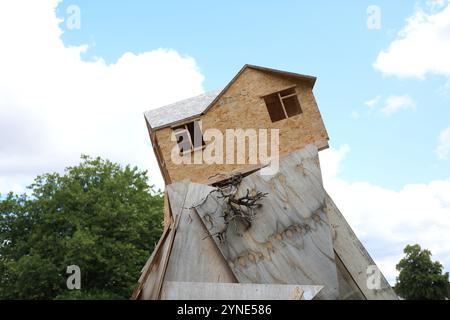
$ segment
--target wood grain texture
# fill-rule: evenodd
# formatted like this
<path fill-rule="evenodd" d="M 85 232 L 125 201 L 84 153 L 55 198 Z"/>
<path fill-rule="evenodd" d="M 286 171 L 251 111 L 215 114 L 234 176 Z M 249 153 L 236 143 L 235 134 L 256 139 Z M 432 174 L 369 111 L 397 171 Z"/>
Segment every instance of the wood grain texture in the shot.
<path fill-rule="evenodd" d="M 175 218 L 171 232 L 168 237 L 166 241 L 167 243 L 167 248 L 166 253 L 162 258 L 159 270 L 159 273 L 157 281 L 155 286 L 156 290 L 155 295 L 156 299 L 160 299 L 160 297 L 165 278 L 170 257 L 172 253 L 172 249 L 174 241 L 177 231 L 180 220 L 180 215 L 179 215 L 175 217 Z"/>
<path fill-rule="evenodd" d="M 210 283 L 176 282 L 168 281 L 161 295 L 161 299 L 166 300 L 312 300 L 317 294 L 321 290 L 322 286 L 299 285 L 286 285 L 260 284 Z"/>
<path fill-rule="evenodd" d="M 235 278 L 223 257 L 212 239 L 208 237 L 208 233 L 195 210 L 191 209 L 193 205 L 199 202 L 209 194 L 213 188 L 206 185 L 191 183 L 176 183 L 168 186 L 168 192 L 171 204 L 175 203 L 173 211 L 178 212 L 176 215 L 180 217 L 180 221 L 175 238 L 165 279 L 167 281 L 202 282 L 236 282 Z M 184 204 L 180 206 L 180 198 L 184 198 Z"/>
<path fill-rule="evenodd" d="M 171 211 L 173 218 L 182 212 L 189 187 L 190 181 L 186 180 L 181 182 L 176 183 L 166 186 L 166 190 L 169 197 L 169 203 Z"/>
<path fill-rule="evenodd" d="M 257 172 L 243 178 L 238 191 L 238 195 L 245 195 L 248 189 L 251 193 L 259 191 L 269 194 L 261 201 L 263 207 L 258 209 L 255 219 L 249 229 L 245 230 L 242 224 L 230 225 L 226 233 L 226 240 L 222 241 L 213 235 L 222 230 L 224 226 L 223 212 L 225 207 L 217 193 L 212 193 L 204 204 L 195 208 L 240 283 L 283 284 L 325 285 L 320 296 L 325 299 L 339 299 L 338 282 L 331 233 L 327 216 L 323 210 L 326 193 L 323 188 L 316 145 L 310 145 L 281 159 L 279 172 L 274 176 L 262 176 Z"/>
<path fill-rule="evenodd" d="M 364 300 L 366 299 L 364 295 L 361 291 L 344 265 L 337 254 L 335 254 L 336 258 L 336 264 L 339 284 L 340 300 Z"/>
<path fill-rule="evenodd" d="M 163 267 L 163 263 L 168 257 L 170 253 L 169 251 L 170 245 L 167 239 L 172 237 L 174 232 L 173 228 L 169 228 L 163 235 L 160 240 L 158 247 L 154 251 L 153 257 L 151 257 L 150 262 L 147 269 L 143 275 L 139 285 L 140 286 L 134 295 L 135 299 L 148 300 L 153 300 L 158 299 L 158 286 L 160 282 L 163 277 L 164 272 Z"/>
<path fill-rule="evenodd" d="M 327 214 L 333 230 L 334 237 L 333 245 L 336 253 L 360 290 L 367 300 L 398 300 L 397 296 L 380 271 L 381 281 L 380 289 L 369 289 L 367 285 L 367 267 L 376 265 L 343 216 L 334 203 L 328 194 L 325 200 L 325 211 Z"/>
<path fill-rule="evenodd" d="M 165 274 L 166 274 L 171 251 L 175 237 L 175 221 L 179 222 L 173 212 L 178 212 L 183 207 L 187 192 L 188 181 L 184 183 L 179 183 L 179 186 L 175 192 L 169 186 L 165 193 L 166 198 L 164 210 L 166 215 L 170 217 L 170 225 L 165 225 L 163 233 L 158 243 L 143 269 L 137 287 L 132 296 L 132 299 L 153 300 L 158 299 L 164 283 Z M 172 204 L 168 202 L 169 191 L 172 191 Z"/>
<path fill-rule="evenodd" d="M 281 159 L 279 172 L 273 176 L 261 176 L 258 171 L 243 178 L 238 191 L 239 196 L 260 191 L 269 195 L 260 202 L 264 205 L 259 208 L 250 228 L 246 229 L 243 224 L 230 225 L 226 233 L 226 240 L 222 241 L 214 235 L 223 228 L 223 216 L 224 204 L 210 186 L 185 181 L 167 186 L 167 193 L 172 217 L 170 226 L 164 232 L 155 250 L 143 269 L 134 298 L 145 299 L 211 299 L 215 295 L 224 298 L 249 299 L 253 296 L 264 299 L 255 292 L 255 287 L 244 287 L 250 284 L 269 285 L 323 285 L 323 289 L 316 293 L 316 299 L 398 299 L 381 272 L 381 289 L 369 289 L 367 285 L 367 267 L 376 265 L 323 187 L 316 145 L 310 145 Z M 285 297 L 288 291 L 279 289 L 281 296 Z M 239 287 L 253 289 L 238 290 Z"/>
<path fill-rule="evenodd" d="M 164 217 L 163 224 L 164 230 L 168 229 L 171 224 L 173 219 L 172 218 L 171 210 L 168 198 L 168 194 L 167 189 L 164 193 Z"/>

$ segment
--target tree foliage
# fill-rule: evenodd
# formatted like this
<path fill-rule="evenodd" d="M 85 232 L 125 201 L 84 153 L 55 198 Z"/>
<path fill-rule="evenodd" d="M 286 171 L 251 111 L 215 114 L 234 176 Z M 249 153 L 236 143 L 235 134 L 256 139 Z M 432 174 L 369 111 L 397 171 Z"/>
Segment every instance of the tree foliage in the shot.
<path fill-rule="evenodd" d="M 147 173 L 129 166 L 123 167 L 106 160 L 82 156 L 82 162 L 77 166 L 67 168 L 63 175 L 54 173 L 38 176 L 30 187 L 30 195 L 16 195 L 11 193 L 0 199 L 0 299 L 60 299 L 129 298 L 140 274 L 140 270 L 149 256 L 161 233 L 163 204 L 162 194 L 147 183 Z M 70 265 L 78 265 L 81 270 L 81 291 L 68 291 L 66 284 L 67 277 L 66 268 Z"/>
<path fill-rule="evenodd" d="M 398 295 L 407 300 L 441 300 L 448 297 L 449 273 L 443 273 L 443 266 L 437 261 L 433 262 L 431 259 L 431 251 L 423 249 L 417 244 L 406 246 L 404 250 L 405 256 L 396 266 L 399 273 L 395 287 L 395 290 Z"/>

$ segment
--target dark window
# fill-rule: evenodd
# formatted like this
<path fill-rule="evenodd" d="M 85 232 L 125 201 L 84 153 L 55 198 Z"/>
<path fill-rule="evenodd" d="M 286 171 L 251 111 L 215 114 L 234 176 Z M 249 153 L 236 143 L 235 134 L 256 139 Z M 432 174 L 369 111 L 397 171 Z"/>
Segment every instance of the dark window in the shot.
<path fill-rule="evenodd" d="M 274 93 L 264 97 L 265 102 L 272 122 L 274 122 L 290 117 L 300 114 L 302 112 L 295 89 L 296 88 L 291 88 Z"/>
<path fill-rule="evenodd" d="M 190 140 L 189 133 L 184 127 L 179 127 L 175 129 L 174 128 L 174 132 L 176 139 L 178 145 L 181 153 L 188 152 L 191 148 L 191 144 Z"/>
<path fill-rule="evenodd" d="M 286 118 L 286 116 L 284 112 L 282 107 L 281 102 L 277 94 L 273 94 L 264 98 L 268 111 L 270 117 L 272 122 L 275 122 Z"/>
<path fill-rule="evenodd" d="M 293 96 L 291 97 L 290 97 L 283 99 L 283 103 L 288 117 L 291 117 L 297 115 L 301 113 L 301 110 L 299 102 L 297 96 Z"/>
<path fill-rule="evenodd" d="M 195 150 L 195 148 L 197 148 L 201 147 L 205 144 L 203 140 L 203 136 L 200 127 L 198 120 L 187 124 L 186 125 L 190 135 L 192 144 Z"/>
<path fill-rule="evenodd" d="M 173 128 L 176 139 L 178 145 L 181 153 L 187 152 L 195 149 L 203 147 L 205 144 L 202 133 L 200 127 L 199 121 L 195 121 Z"/>

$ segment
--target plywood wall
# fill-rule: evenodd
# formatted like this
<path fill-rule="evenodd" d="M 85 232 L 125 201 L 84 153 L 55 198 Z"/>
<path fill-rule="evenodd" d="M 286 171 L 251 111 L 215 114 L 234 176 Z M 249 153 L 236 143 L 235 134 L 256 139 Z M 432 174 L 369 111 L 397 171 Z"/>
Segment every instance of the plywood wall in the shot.
<path fill-rule="evenodd" d="M 237 128 L 246 129 L 268 129 L 275 128 L 280 130 L 280 155 L 285 155 L 293 151 L 300 149 L 309 144 L 314 143 L 320 150 L 328 147 L 328 136 L 312 91 L 311 85 L 301 80 L 285 77 L 249 68 L 244 71 L 213 106 L 201 118 L 204 131 L 209 128 L 216 128 L 225 134 L 225 130 Z M 199 183 L 210 183 L 218 173 L 223 174 L 235 172 L 244 172 L 256 166 L 251 164 L 189 164 L 177 165 L 171 161 L 171 152 L 176 143 L 171 140 L 172 128 L 164 128 L 155 132 L 156 140 L 163 159 L 163 165 L 169 176 L 165 183 L 171 183 L 187 179 Z M 293 117 L 272 123 L 262 96 L 288 88 L 295 85 L 303 113 Z"/>

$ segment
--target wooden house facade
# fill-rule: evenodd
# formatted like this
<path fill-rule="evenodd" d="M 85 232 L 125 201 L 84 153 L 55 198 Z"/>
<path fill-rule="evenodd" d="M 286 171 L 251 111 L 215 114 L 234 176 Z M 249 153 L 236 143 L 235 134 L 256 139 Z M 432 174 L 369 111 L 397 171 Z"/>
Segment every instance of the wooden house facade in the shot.
<path fill-rule="evenodd" d="M 314 144 L 321 150 L 328 147 L 328 136 L 313 93 L 316 78 L 295 73 L 249 65 L 245 65 L 228 85 L 222 90 L 211 92 L 145 113 L 146 120 L 153 147 L 165 181 L 168 184 L 189 179 L 194 182 L 208 184 L 217 180 L 216 175 L 219 172 L 223 174 L 231 174 L 235 172 L 245 172 L 257 168 L 262 163 L 236 163 L 238 148 L 234 148 L 235 163 L 227 164 L 225 159 L 220 164 L 194 164 L 194 151 L 198 146 L 201 152 L 212 143 L 219 143 L 214 140 L 189 146 L 182 143 L 194 140 L 192 132 L 199 131 L 203 132 L 212 128 L 220 131 L 226 137 L 226 129 L 268 129 L 279 129 L 279 155 L 283 156 L 300 149 L 309 144 Z M 172 162 L 172 149 L 178 145 L 173 136 L 177 130 L 182 131 L 185 126 L 186 135 L 180 132 L 180 150 L 185 146 L 188 151 L 183 153 L 184 158 L 189 156 L 191 164 L 179 165 Z M 227 147 L 225 139 L 220 142 L 224 151 Z M 201 131 L 195 123 L 201 122 Z M 268 155 L 271 151 L 269 146 Z"/>

